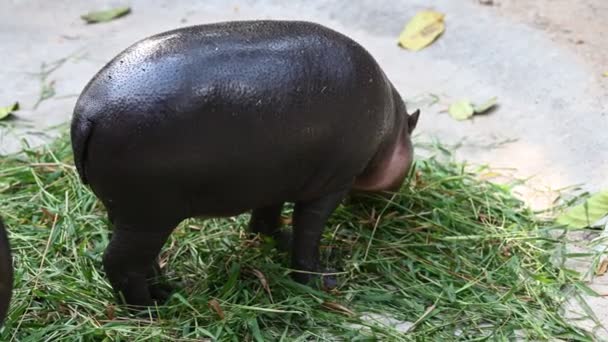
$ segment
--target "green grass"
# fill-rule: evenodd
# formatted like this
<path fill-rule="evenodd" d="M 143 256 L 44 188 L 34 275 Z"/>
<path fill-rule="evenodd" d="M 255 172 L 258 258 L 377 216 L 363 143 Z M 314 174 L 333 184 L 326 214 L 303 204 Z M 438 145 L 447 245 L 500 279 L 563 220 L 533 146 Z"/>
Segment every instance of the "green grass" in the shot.
<path fill-rule="evenodd" d="M 560 229 L 540 220 L 509 192 L 509 188 L 482 181 L 464 166 L 431 158 L 419 160 L 409 183 L 390 200 L 374 199 L 342 205 L 334 214 L 324 235 L 323 260 L 327 265 L 340 270 L 338 291 L 329 293 L 296 284 L 288 277 L 288 256 L 272 248 L 272 243 L 249 238 L 245 230 L 248 215 L 225 219 L 187 220 L 176 230 L 160 256 L 169 277 L 181 287 L 165 306 L 155 308 L 157 319 L 132 315 L 116 304 L 101 267 L 101 257 L 108 240 L 108 223 L 102 206 L 80 182 L 73 167 L 69 142 L 64 136 L 49 147 L 0 158 L 0 212 L 8 226 L 15 260 L 15 292 L 9 317 L 0 335 L 0 340 L 33 341 L 199 341 L 209 339 L 222 341 L 301 340 L 474 340 L 508 340 L 518 336 L 536 340 L 592 340 L 591 335 L 566 322 L 559 308 L 567 298 L 580 296 L 585 287 L 578 281 L 579 275 L 551 262 L 562 256 L 566 240 Z M 415 322 L 407 333 L 365 318 L 377 313 L 393 320 Z"/>

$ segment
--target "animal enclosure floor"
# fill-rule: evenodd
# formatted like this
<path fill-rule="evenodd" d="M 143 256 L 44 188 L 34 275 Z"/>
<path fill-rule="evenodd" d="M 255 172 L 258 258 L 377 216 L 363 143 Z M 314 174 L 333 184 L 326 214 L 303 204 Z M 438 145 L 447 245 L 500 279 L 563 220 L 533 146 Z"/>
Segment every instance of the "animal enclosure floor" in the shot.
<path fill-rule="evenodd" d="M 104 1 L 8 1 L 0 2 L 0 80 L 0 107 L 19 101 L 21 107 L 15 119 L 0 121 L 0 154 L 20 150 L 23 137 L 33 146 L 47 143 L 59 130 L 46 131 L 69 120 L 77 96 L 91 76 L 113 56 L 137 40 L 161 31 L 183 26 L 216 21 L 263 18 L 312 20 L 344 32 L 358 41 L 373 54 L 409 104 L 411 110 L 420 107 L 422 113 L 418 126 L 417 142 L 426 142 L 436 137 L 446 146 L 453 148 L 458 159 L 477 164 L 488 164 L 505 179 L 516 177 L 532 177 L 526 186 L 516 189 L 521 197 L 534 208 L 545 208 L 557 197 L 556 189 L 574 185 L 593 192 L 608 187 L 608 77 L 601 76 L 608 71 L 608 3 L 604 0 L 575 1 L 563 0 L 494 0 L 492 6 L 482 5 L 476 0 L 440 0 L 282 1 L 274 0 L 193 2 L 184 0 L 134 0 L 129 2 L 133 12 L 125 17 L 105 24 L 85 25 L 79 15 L 117 3 Z M 432 45 L 416 54 L 397 48 L 397 36 L 407 22 L 418 10 L 432 8 L 446 14 L 446 32 Z M 465 122 L 454 121 L 445 111 L 451 102 L 463 98 L 481 101 L 498 96 L 499 109 Z M 608 323 L 608 298 L 587 298 L 598 319 Z M 608 281 L 605 276 L 597 279 L 592 288 L 601 293 L 608 294 Z"/>

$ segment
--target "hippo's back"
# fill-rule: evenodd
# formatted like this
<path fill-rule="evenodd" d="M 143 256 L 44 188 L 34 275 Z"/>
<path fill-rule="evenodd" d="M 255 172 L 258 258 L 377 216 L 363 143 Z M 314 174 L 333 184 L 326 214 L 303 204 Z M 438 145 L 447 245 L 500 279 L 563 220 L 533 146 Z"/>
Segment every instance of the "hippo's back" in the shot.
<path fill-rule="evenodd" d="M 77 166 L 82 178 L 102 197 L 114 197 L 125 188 L 152 183 L 166 185 L 165 191 L 190 198 L 206 194 L 221 198 L 235 192 L 261 192 L 271 200 L 284 196 L 313 196 L 327 188 L 341 186 L 364 169 L 392 124 L 394 112 L 391 86 L 373 58 L 357 43 L 334 31 L 313 23 L 288 21 L 256 21 L 223 23 L 190 27 L 166 32 L 138 42 L 117 56 L 90 81 L 77 102 L 72 125 L 72 138 Z M 251 198 L 242 198 L 244 207 L 255 201 Z"/>
<path fill-rule="evenodd" d="M 137 42 L 114 58 L 87 84 L 78 101 L 74 114 L 95 121 L 100 119 L 127 120 L 138 119 L 138 114 L 148 117 L 160 112 L 183 113 L 194 111 L 201 115 L 213 116 L 213 112 L 203 111 L 210 104 L 217 108 L 219 98 L 225 108 L 232 104 L 241 107 L 252 103 L 260 107 L 271 104 L 274 112 L 300 105 L 309 106 L 330 99 L 335 103 L 359 95 L 372 101 L 385 94 L 386 79 L 373 58 L 358 44 L 344 35 L 314 23 L 293 21 L 240 21 L 194 26 L 165 32 Z"/>

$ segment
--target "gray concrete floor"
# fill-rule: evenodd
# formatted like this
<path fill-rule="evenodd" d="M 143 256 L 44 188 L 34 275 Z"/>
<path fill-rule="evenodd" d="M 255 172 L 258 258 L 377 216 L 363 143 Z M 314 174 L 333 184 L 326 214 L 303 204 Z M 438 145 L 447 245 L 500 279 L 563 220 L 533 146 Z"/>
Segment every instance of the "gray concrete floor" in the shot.
<path fill-rule="evenodd" d="M 601 0 L 579 2 L 564 0 L 494 0 L 494 6 L 483 6 L 476 0 L 413 0 L 305 1 L 251 0 L 215 1 L 158 0 L 106 1 L 31 1 L 3 0 L 0 5 L 0 106 L 18 101 L 23 105 L 16 118 L 0 126 L 0 154 L 18 150 L 22 137 L 35 146 L 49 140 L 45 129 L 66 122 L 70 117 L 77 95 L 96 71 L 113 56 L 137 40 L 158 32 L 182 26 L 218 21 L 244 19 L 301 19 L 319 22 L 347 34 L 362 44 L 374 55 L 412 107 L 420 106 L 423 112 L 419 124 L 419 141 L 435 137 L 445 144 L 463 143 L 456 151 L 457 158 L 477 164 L 488 164 L 506 175 L 531 178 L 529 186 L 519 189 L 520 195 L 535 208 L 544 207 L 556 197 L 555 189 L 577 184 L 590 191 L 608 188 L 608 79 L 601 74 L 608 71 L 608 2 Z M 405 22 L 418 10 L 432 7 L 446 14 L 446 32 L 434 45 L 420 52 L 413 53 L 397 48 L 396 39 Z M 467 122 L 456 122 L 443 112 L 452 101 L 462 98 L 481 101 L 493 96 L 498 96 L 500 107 L 492 113 Z M 132 5 L 133 14 L 114 22 L 86 26 L 78 16 L 91 10 L 126 4 Z M 608 300 L 604 297 L 588 299 L 599 318 L 608 325 Z M 56 95 L 35 107 L 43 83 L 54 83 Z M 40 73 L 42 63 L 50 65 L 63 59 L 62 63 L 44 79 Z M 608 294 L 608 281 L 599 277 L 592 286 L 601 293 Z M 439 103 L 428 105 L 431 94 L 439 96 Z M 606 331 L 600 335 L 608 339 Z"/>

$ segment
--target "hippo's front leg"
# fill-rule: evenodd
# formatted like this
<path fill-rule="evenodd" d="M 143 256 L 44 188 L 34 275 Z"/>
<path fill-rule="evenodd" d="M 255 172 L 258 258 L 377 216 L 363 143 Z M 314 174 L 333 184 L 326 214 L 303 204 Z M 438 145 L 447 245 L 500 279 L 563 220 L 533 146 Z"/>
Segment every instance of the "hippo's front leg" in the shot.
<path fill-rule="evenodd" d="M 292 276 L 297 282 L 303 283 L 307 283 L 317 275 L 313 274 L 321 272 L 319 250 L 321 237 L 328 219 L 333 212 L 347 193 L 347 190 L 331 194 L 315 200 L 302 202 L 297 202 L 294 209 L 294 229 L 292 257 L 292 269 L 304 271 L 304 272 L 293 271 Z M 323 286 L 329 288 L 335 287 L 336 281 L 335 276 L 323 276 Z"/>
<path fill-rule="evenodd" d="M 154 300 L 163 301 L 168 294 L 165 288 L 153 282 L 160 269 L 157 263 L 156 259 L 162 247 L 171 233 L 172 229 L 158 231 L 127 230 L 116 224 L 112 238 L 104 254 L 103 261 L 105 271 L 115 292 L 123 296 L 126 304 L 137 306 L 154 306 Z"/>

